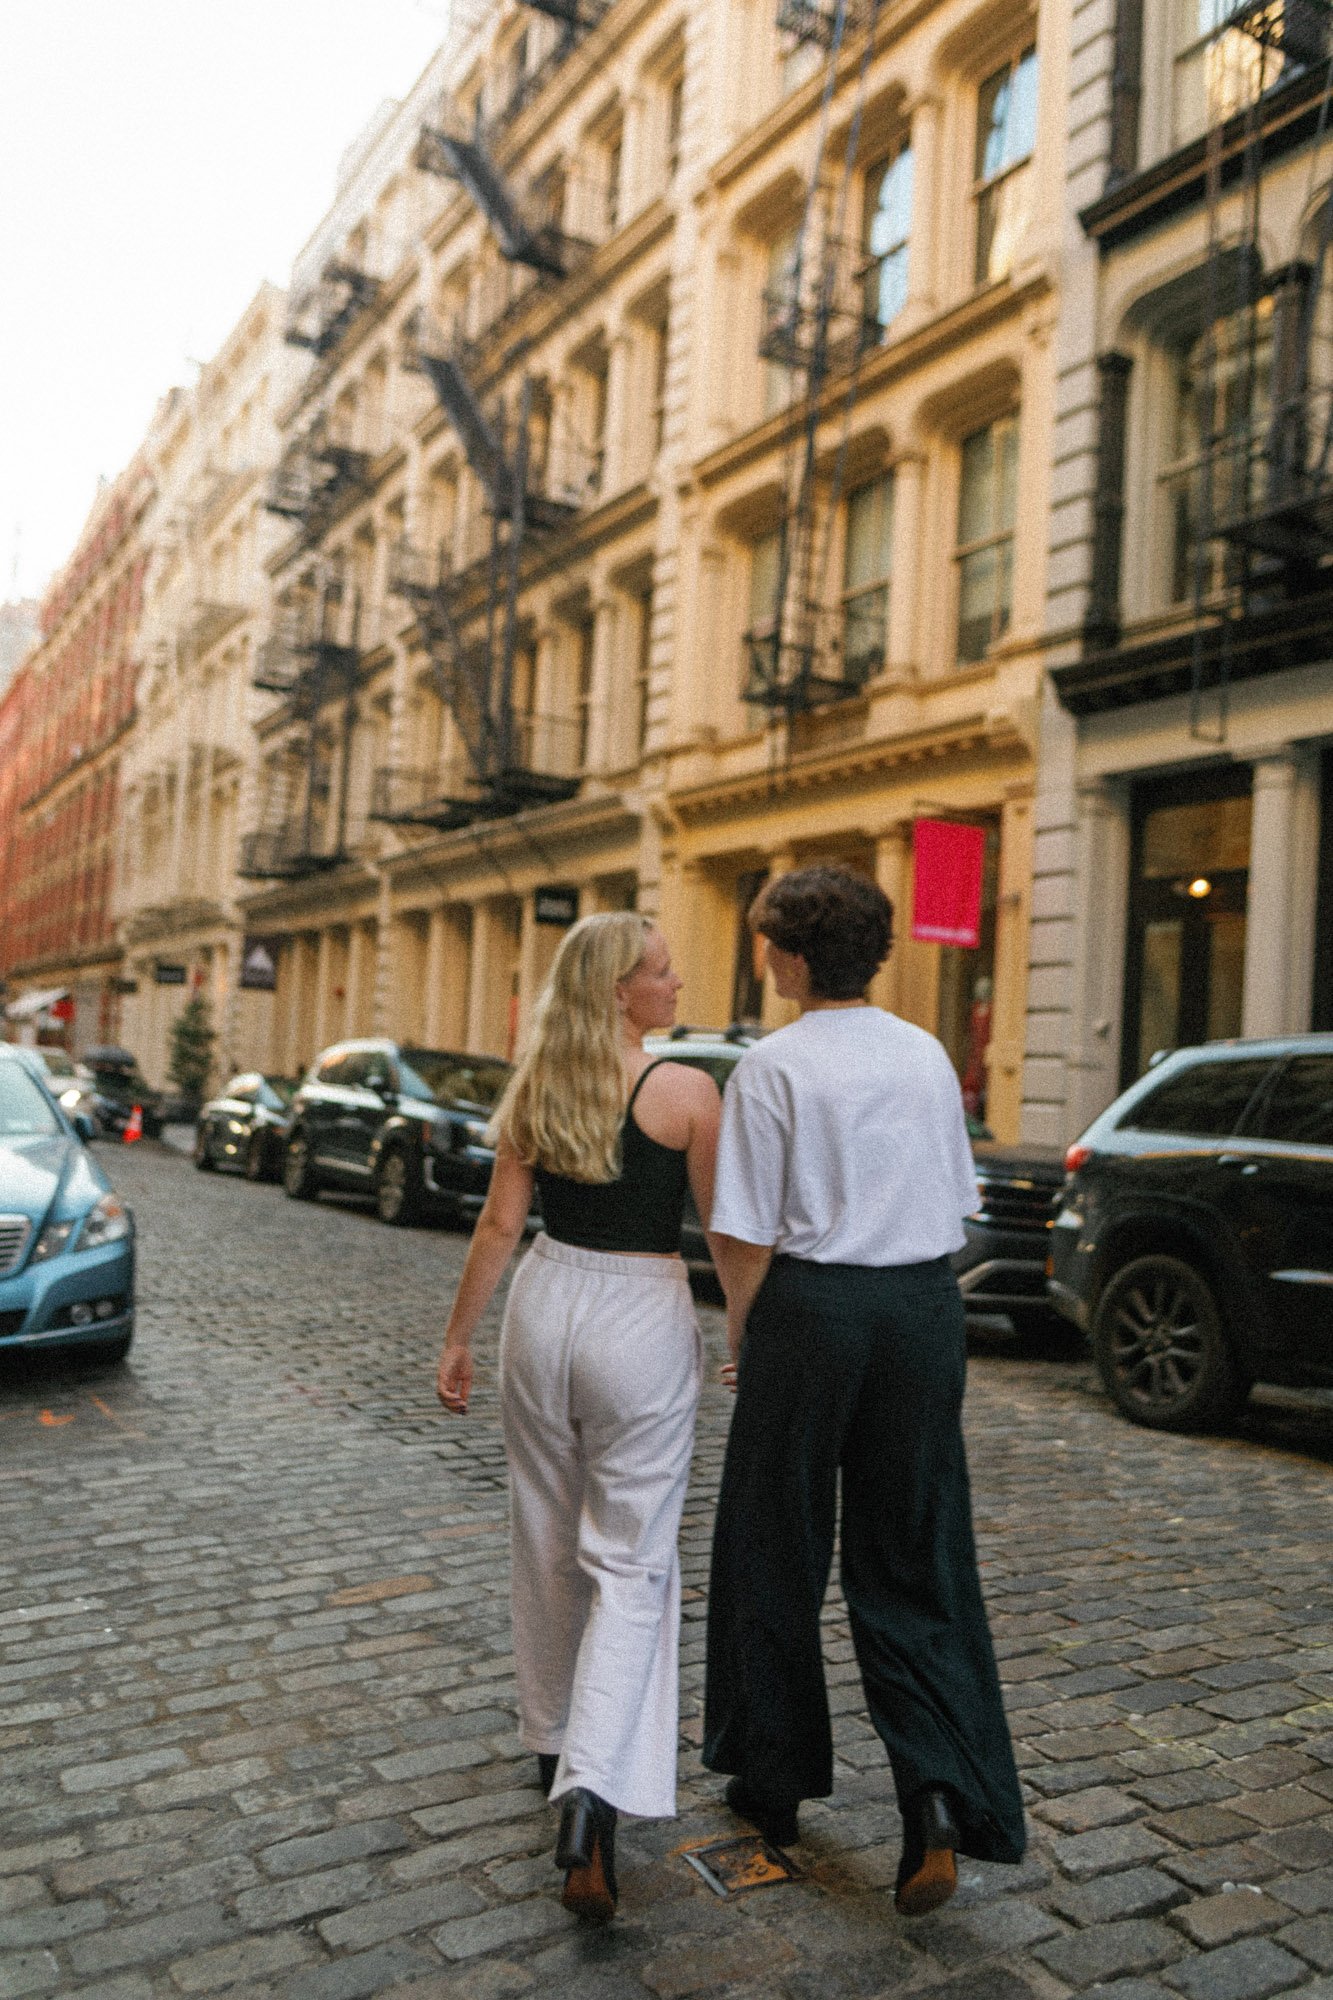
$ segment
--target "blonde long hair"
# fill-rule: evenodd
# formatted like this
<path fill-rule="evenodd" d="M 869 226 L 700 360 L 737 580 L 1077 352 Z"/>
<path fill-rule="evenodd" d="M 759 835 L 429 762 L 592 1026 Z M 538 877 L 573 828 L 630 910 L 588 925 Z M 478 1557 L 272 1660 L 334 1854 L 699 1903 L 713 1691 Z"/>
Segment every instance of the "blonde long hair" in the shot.
<path fill-rule="evenodd" d="M 620 1140 L 627 1098 L 627 1084 L 615 988 L 639 964 L 652 925 L 637 913 L 607 913 L 584 917 L 565 934 L 535 1008 L 528 1044 L 487 1129 L 493 1145 L 505 1140 L 525 1165 L 537 1165 L 580 1182 L 604 1185 L 620 1173 Z"/>

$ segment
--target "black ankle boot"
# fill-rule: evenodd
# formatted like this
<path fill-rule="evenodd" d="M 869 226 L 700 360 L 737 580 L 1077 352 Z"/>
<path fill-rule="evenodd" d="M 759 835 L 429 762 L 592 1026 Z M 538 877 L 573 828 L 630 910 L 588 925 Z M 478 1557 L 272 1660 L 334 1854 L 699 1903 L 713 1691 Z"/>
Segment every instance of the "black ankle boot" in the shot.
<path fill-rule="evenodd" d="M 560 1826 L 555 1851 L 555 1865 L 567 1874 L 561 1902 L 578 1916 L 605 1921 L 614 1915 L 618 1898 L 614 1852 L 617 1815 L 615 1808 L 586 1788 L 578 1788 L 563 1796 Z"/>
<path fill-rule="evenodd" d="M 956 1851 L 962 1838 L 947 1794 L 938 1787 L 924 1787 L 904 1807 L 904 1845 L 897 1878 L 895 1906 L 900 1914 L 913 1917 L 926 1914 L 950 1900 L 957 1886 Z"/>
<path fill-rule="evenodd" d="M 540 1786 L 543 1792 L 548 1798 L 555 1779 L 558 1763 L 558 1753 L 537 1753 Z"/>
<path fill-rule="evenodd" d="M 799 1841 L 797 1802 L 765 1797 L 751 1789 L 743 1778 L 738 1776 L 731 1779 L 725 1790 L 725 1801 L 732 1811 L 752 1824 L 762 1836 L 774 1846 L 784 1847 Z"/>

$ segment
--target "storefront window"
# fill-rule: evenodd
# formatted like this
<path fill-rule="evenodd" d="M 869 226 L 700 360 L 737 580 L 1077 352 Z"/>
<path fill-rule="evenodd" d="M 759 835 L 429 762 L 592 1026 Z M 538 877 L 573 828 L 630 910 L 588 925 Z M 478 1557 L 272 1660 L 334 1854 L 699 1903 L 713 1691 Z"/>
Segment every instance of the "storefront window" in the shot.
<path fill-rule="evenodd" d="M 1136 804 L 1133 873 L 1127 963 L 1126 1031 L 1122 1053 L 1122 1081 L 1127 1083 L 1144 1072 L 1156 1053 L 1191 1044 L 1234 1036 L 1241 1032 L 1246 931 L 1251 808 L 1248 766 L 1218 774 L 1144 787 Z"/>
<path fill-rule="evenodd" d="M 763 1002 L 762 944 L 749 927 L 748 912 L 768 878 L 765 869 L 744 872 L 737 879 L 735 887 L 736 929 L 736 946 L 731 1013 L 731 1021 L 758 1025 L 761 1019 Z"/>

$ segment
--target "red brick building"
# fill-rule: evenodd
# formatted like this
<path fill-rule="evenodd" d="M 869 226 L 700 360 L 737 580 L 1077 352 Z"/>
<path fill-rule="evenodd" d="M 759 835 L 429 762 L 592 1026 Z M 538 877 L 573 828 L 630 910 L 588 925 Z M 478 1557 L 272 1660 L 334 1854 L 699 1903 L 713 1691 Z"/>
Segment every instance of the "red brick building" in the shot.
<path fill-rule="evenodd" d="M 75 1051 L 116 1034 L 121 966 L 112 912 L 120 754 L 134 716 L 139 624 L 146 550 L 142 529 L 153 490 L 143 459 L 138 459 L 99 496 L 75 552 L 42 601 L 40 639 L 0 706 L 0 963 L 9 1033 L 63 1022 L 65 1043 Z"/>

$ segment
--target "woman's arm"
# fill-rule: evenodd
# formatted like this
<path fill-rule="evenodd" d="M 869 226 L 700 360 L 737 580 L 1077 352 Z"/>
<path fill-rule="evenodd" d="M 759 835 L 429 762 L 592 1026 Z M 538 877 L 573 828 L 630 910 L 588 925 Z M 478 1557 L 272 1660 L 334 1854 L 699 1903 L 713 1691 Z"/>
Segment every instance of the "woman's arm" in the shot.
<path fill-rule="evenodd" d="M 774 1253 L 774 1245 L 759 1245 L 724 1234 L 710 1234 L 710 1242 L 719 1278 L 726 1298 L 728 1343 L 732 1361 L 723 1374 L 731 1387 L 735 1387 L 735 1373 L 750 1311 L 770 1266 Z"/>
<path fill-rule="evenodd" d="M 502 1142 L 497 1158 L 486 1200 L 476 1224 L 461 1279 L 449 1317 L 437 1373 L 437 1394 L 446 1411 L 465 1415 L 472 1381 L 471 1338 L 495 1291 L 525 1227 L 532 1203 L 534 1173 Z"/>

